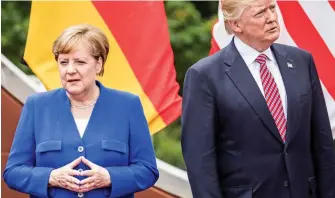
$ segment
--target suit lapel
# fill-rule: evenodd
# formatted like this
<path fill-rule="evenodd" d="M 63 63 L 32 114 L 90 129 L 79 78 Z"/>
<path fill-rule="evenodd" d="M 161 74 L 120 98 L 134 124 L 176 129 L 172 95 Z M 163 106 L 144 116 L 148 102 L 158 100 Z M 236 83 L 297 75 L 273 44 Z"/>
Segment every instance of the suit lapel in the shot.
<path fill-rule="evenodd" d="M 230 67 L 225 71 L 237 88 L 248 102 L 252 108 L 271 132 L 276 139 L 282 143 L 283 143 L 276 126 L 272 116 L 268 108 L 265 100 L 259 88 L 250 71 L 242 58 L 236 48 L 233 41 L 227 46 L 227 52 L 223 55 L 225 64 Z"/>
<path fill-rule="evenodd" d="M 284 50 L 279 48 L 275 43 L 271 48 L 274 54 L 278 64 L 284 84 L 286 92 L 287 98 L 287 130 L 286 143 L 288 144 L 293 138 L 293 137 L 296 133 L 296 126 L 298 126 L 299 108 L 299 90 L 297 90 L 299 86 L 295 85 L 300 81 L 296 81 L 297 77 L 296 69 L 294 69 L 295 65 L 295 63 L 287 57 L 285 52 Z"/>
<path fill-rule="evenodd" d="M 92 141 L 93 140 L 102 139 L 102 136 L 103 128 L 100 121 L 106 119 L 104 118 L 105 114 L 103 113 L 105 109 L 103 104 L 107 104 L 107 103 L 103 101 L 106 99 L 106 88 L 98 81 L 96 81 L 97 84 L 100 90 L 100 94 L 97 100 L 93 110 L 83 136 L 82 139 L 88 146 Z M 99 137 L 101 138 L 96 138 Z"/>
<path fill-rule="evenodd" d="M 59 133 L 63 134 L 62 136 L 68 139 L 76 140 L 77 141 L 81 141 L 81 139 L 77 128 L 70 108 L 70 103 L 67 95 L 66 94 L 66 90 L 62 89 L 58 107 L 57 106 L 58 115 L 57 124 L 56 128 Z"/>
<path fill-rule="evenodd" d="M 65 90 L 63 89 L 61 90 L 60 99 L 58 105 L 56 109 L 57 115 L 56 132 L 63 135 L 61 137 L 75 141 L 79 141 L 79 142 L 87 144 L 93 140 L 91 139 L 97 139 L 98 132 L 102 131 L 102 128 L 100 122 L 103 118 L 104 114 L 101 112 L 104 112 L 104 108 L 103 104 L 106 99 L 106 95 L 107 90 L 100 82 L 96 81 L 96 82 L 100 89 L 100 95 L 96 103 L 91 115 L 84 133 L 83 137 L 81 138 L 78 130 L 73 116 L 71 112 L 70 106 L 70 102 Z"/>

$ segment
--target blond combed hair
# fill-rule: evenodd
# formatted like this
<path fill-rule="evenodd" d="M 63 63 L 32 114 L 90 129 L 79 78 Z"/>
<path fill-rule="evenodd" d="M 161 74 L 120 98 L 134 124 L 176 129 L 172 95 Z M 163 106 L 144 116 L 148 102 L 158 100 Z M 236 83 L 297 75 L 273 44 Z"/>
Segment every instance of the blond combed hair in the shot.
<path fill-rule="evenodd" d="M 64 30 L 58 38 L 54 41 L 52 49 L 54 56 L 57 62 L 59 54 L 66 54 L 71 52 L 79 43 L 83 43 L 90 47 L 91 55 L 98 60 L 101 56 L 102 60 L 102 68 L 98 75 L 103 77 L 104 69 L 104 65 L 107 59 L 109 51 L 109 45 L 108 40 L 105 34 L 99 29 L 91 25 L 87 24 L 81 24 L 79 25 L 71 26 Z"/>
<path fill-rule="evenodd" d="M 221 8 L 222 12 L 224 17 L 225 29 L 228 34 L 233 34 L 233 32 L 228 23 L 228 21 L 234 21 L 239 19 L 244 11 L 249 5 L 258 0 L 220 0 Z"/>

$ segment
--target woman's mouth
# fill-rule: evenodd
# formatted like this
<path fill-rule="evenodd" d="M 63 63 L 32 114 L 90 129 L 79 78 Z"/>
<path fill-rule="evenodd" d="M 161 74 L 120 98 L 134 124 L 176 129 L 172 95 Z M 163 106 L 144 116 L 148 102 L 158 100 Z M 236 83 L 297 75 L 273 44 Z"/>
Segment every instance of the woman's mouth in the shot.
<path fill-rule="evenodd" d="M 70 82 L 68 83 L 77 82 L 79 81 L 79 79 L 71 79 L 66 81 Z"/>

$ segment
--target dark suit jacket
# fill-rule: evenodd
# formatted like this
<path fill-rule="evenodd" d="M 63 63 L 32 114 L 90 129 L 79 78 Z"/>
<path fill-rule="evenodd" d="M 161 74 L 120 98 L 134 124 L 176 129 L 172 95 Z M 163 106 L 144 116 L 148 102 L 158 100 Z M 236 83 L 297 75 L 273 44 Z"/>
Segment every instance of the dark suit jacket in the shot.
<path fill-rule="evenodd" d="M 61 188 L 48 187 L 50 172 L 54 169 L 64 166 L 80 156 L 84 156 L 94 163 L 107 169 L 111 177 L 112 187 L 96 189 L 83 194 L 87 198 L 113 197 L 133 198 L 135 192 L 151 187 L 156 181 L 159 175 L 156 165 L 156 161 L 147 123 L 139 97 L 129 93 L 106 88 L 101 83 L 97 82 L 100 89 L 100 95 L 96 103 L 83 137 L 81 138 L 70 110 L 69 100 L 64 89 L 59 89 L 43 93 L 36 94 L 28 98 L 24 106 L 4 173 L 4 179 L 8 186 L 15 190 L 29 194 L 31 198 L 47 197 L 62 198 L 78 197 L 77 193 Z M 75 169 L 86 170 L 90 168 L 81 162 Z M 82 181 L 83 177 L 77 177 Z"/>
<path fill-rule="evenodd" d="M 182 123 L 182 149 L 194 198 L 306 198 L 310 197 L 327 198 L 335 198 L 335 157 L 332 136 L 324 99 L 315 65 L 312 56 L 308 53 L 298 48 L 277 44 L 272 44 L 271 49 L 275 56 L 283 79 L 287 95 L 288 106 L 287 129 L 287 142 L 283 143 L 264 98 L 247 66 L 232 41 L 228 46 L 210 57 L 206 57 L 192 66 L 187 72 L 184 85 Z M 287 63 L 291 63 L 293 68 L 289 67 Z"/>

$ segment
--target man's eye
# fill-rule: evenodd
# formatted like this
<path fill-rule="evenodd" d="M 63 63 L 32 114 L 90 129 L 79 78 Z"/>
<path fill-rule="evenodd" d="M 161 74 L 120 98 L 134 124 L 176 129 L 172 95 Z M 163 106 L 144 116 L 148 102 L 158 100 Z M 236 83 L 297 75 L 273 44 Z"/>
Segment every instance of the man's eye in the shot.
<path fill-rule="evenodd" d="M 264 10 L 259 12 L 254 16 L 258 17 L 263 16 L 264 12 Z"/>

